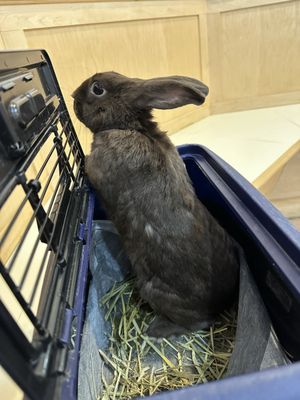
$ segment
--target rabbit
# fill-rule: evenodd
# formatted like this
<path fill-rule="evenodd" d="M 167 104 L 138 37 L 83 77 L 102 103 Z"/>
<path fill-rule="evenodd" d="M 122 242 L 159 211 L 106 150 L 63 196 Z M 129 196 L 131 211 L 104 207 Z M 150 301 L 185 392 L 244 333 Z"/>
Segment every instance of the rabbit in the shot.
<path fill-rule="evenodd" d="M 152 119 L 151 109 L 171 109 L 189 104 L 202 105 L 208 93 L 208 87 L 197 79 L 181 76 L 175 76 L 147 79 L 129 78 L 115 72 L 97 73 L 83 82 L 73 93 L 75 115 L 93 134 L 91 153 L 86 158 L 85 168 L 87 175 L 109 216 L 117 228 L 133 269 L 139 294 L 157 314 L 145 334 L 158 338 L 209 328 L 215 321 L 219 313 L 232 304 L 237 292 L 239 266 L 237 245 L 197 198 L 183 162 L 171 140 Z"/>

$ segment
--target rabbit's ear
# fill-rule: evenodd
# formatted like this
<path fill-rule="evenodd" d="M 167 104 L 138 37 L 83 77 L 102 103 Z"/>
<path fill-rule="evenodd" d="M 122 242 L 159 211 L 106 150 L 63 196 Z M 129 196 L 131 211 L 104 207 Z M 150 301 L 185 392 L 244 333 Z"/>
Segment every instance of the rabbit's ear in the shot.
<path fill-rule="evenodd" d="M 207 86 L 200 81 L 192 78 L 177 76 L 172 76 L 170 77 L 149 79 L 144 81 L 140 87 L 141 92 L 137 99 L 137 104 L 139 107 L 163 109 L 170 109 L 175 108 L 189 104 L 201 105 L 204 102 L 209 90 Z"/>

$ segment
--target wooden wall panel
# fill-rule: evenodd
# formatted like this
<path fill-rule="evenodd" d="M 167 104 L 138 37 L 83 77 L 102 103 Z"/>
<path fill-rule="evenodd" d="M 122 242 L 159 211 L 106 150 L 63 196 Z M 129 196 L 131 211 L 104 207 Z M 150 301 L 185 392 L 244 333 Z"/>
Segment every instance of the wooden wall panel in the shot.
<path fill-rule="evenodd" d="M 204 8 L 205 0 L 188 0 L 184 1 L 174 0 L 150 0 L 145 1 L 108 2 L 81 3 L 47 4 L 42 3 L 37 5 L 1 6 L 0 11 L 0 30 L 4 31 L 36 29 L 92 24 L 120 21 L 128 21 L 178 17 L 197 15 L 203 12 Z"/>
<path fill-rule="evenodd" d="M 2 35 L 2 40 L 5 47 L 5 48 L 10 49 L 26 49 L 28 46 L 24 32 L 19 29 L 17 30 L 8 31 L 4 31 L 0 34 Z"/>
<path fill-rule="evenodd" d="M 1 32 L 0 35 L 0 51 L 5 49 L 5 45 L 3 40 L 2 37 Z"/>
<path fill-rule="evenodd" d="M 292 0 L 207 0 L 207 11 L 208 13 L 217 12 L 223 12 L 254 7 L 268 6 L 269 5 L 279 3 L 289 2 Z"/>
<path fill-rule="evenodd" d="M 267 7 L 258 7 L 225 13 L 221 15 L 222 31 L 221 37 L 222 48 L 221 61 L 222 83 L 222 93 L 224 99 L 266 95 L 290 91 L 300 90 L 300 2 L 273 4 Z M 230 73 L 234 79 L 228 79 Z"/>
<path fill-rule="evenodd" d="M 276 105 L 300 101 L 300 1 L 292 1 L 266 5 L 259 7 L 249 7 L 209 15 L 209 38 L 211 87 L 213 94 L 213 112 L 232 111 L 239 109 Z"/>
<path fill-rule="evenodd" d="M 73 116 L 71 93 L 82 81 L 97 71 L 113 70 L 129 76 L 145 78 L 170 75 L 174 74 L 191 76 L 197 78 L 201 78 L 201 63 L 199 33 L 199 22 L 196 16 L 155 19 L 137 21 L 109 23 L 62 27 L 47 29 L 39 29 L 24 31 L 29 47 L 47 49 L 53 62 L 60 84 L 70 111 Z M 174 120 L 177 129 L 181 127 L 180 118 L 188 116 L 190 122 L 200 119 L 203 110 L 194 106 L 187 106 L 183 108 L 164 111 L 157 111 L 155 115 L 164 128 L 169 128 Z M 87 150 L 90 136 L 82 126 L 74 118 L 75 124 L 86 151 Z"/>
<path fill-rule="evenodd" d="M 8 5 L 35 4 L 39 4 L 42 2 L 45 4 L 70 3 L 88 3 L 107 2 L 109 1 L 110 3 L 117 2 L 128 2 L 128 0 L 0 0 L 0 5 Z M 132 0 L 135 1 L 144 1 L 142 0 Z M 161 1 L 159 0 L 151 0 L 154 1 Z"/>

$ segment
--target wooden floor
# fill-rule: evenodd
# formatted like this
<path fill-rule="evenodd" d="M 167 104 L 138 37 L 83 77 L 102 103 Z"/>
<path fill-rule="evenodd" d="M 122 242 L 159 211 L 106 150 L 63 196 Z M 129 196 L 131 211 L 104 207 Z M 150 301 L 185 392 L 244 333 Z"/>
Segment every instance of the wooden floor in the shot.
<path fill-rule="evenodd" d="M 298 152 L 285 166 L 275 181 L 273 186 L 267 194 L 266 192 L 266 196 L 300 231 L 300 152 Z"/>

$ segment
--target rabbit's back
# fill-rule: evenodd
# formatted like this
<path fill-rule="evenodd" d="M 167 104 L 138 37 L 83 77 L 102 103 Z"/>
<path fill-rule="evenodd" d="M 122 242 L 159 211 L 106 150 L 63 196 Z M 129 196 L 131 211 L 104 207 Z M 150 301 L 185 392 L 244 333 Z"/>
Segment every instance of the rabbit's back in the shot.
<path fill-rule="evenodd" d="M 95 137 L 91 155 L 87 158 L 86 169 L 92 184 L 98 190 L 105 207 L 120 233 L 126 250 L 137 276 L 137 283 L 142 295 L 157 312 L 161 312 L 161 305 L 166 309 L 168 301 L 172 310 L 187 316 L 187 311 L 205 305 L 209 306 L 208 312 L 213 314 L 222 310 L 227 298 L 229 302 L 237 276 L 237 265 L 235 243 L 209 213 L 196 197 L 183 163 L 176 150 L 167 137 L 158 142 L 138 132 L 111 130 L 102 133 Z"/>

